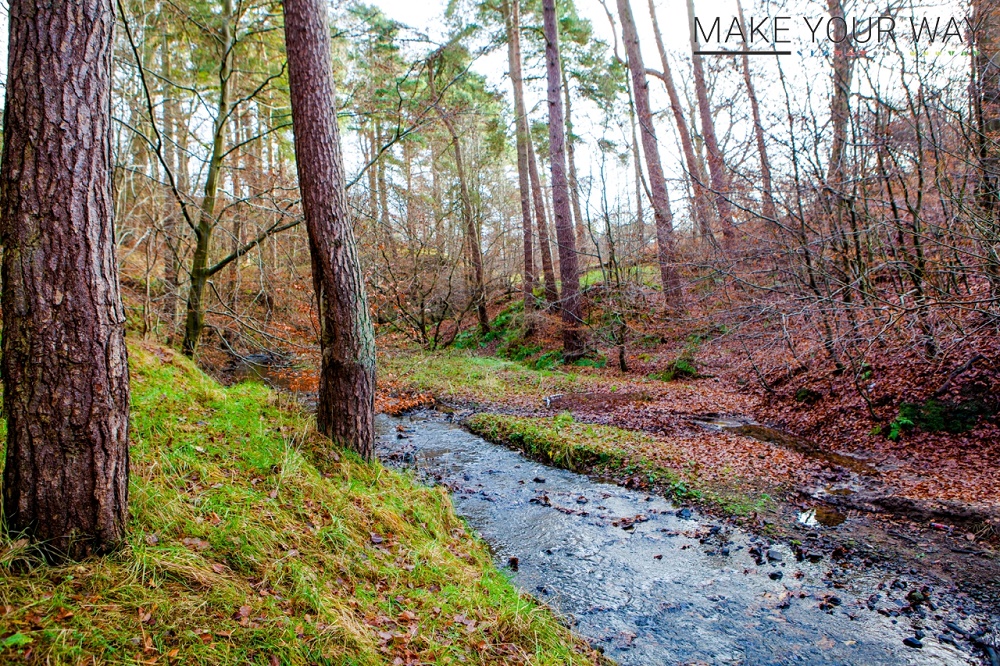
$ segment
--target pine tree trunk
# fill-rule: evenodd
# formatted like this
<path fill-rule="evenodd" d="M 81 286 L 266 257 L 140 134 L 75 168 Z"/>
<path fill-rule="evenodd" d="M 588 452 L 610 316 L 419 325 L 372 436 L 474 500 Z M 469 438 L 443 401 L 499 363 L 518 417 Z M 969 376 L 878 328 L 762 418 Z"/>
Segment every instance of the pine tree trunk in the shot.
<path fill-rule="evenodd" d="M 991 290 L 995 303 L 1000 297 L 1000 65 L 1000 3 L 996 0 L 974 0 L 973 5 L 973 24 L 979 26 L 974 35 L 975 58 L 973 64 L 974 87 L 972 105 L 975 111 L 976 151 L 978 160 L 979 180 L 976 189 L 976 198 L 985 215 L 981 230 L 982 251 L 985 257 L 983 268 L 991 284 Z"/>
<path fill-rule="evenodd" d="M 649 99 L 648 84 L 640 51 L 637 32 L 629 0 L 617 0 L 628 64 L 632 77 L 632 86 L 647 168 L 657 237 L 658 258 L 664 295 L 668 305 L 679 306 L 681 297 L 680 282 L 674 263 L 673 219 L 666 182 L 661 163 Z"/>
<path fill-rule="evenodd" d="M 583 254 L 586 241 L 586 230 L 580 202 L 578 181 L 576 168 L 571 105 L 571 98 L 568 78 L 564 67 L 562 71 L 563 93 L 565 105 L 567 138 L 566 147 L 568 170 L 568 181 L 570 192 L 579 261 L 584 262 Z"/>
<path fill-rule="evenodd" d="M 553 199 L 553 215 L 557 236 L 562 288 L 560 301 L 563 324 L 564 357 L 568 360 L 579 359 L 585 353 L 581 303 L 580 299 L 578 265 L 575 238 L 570 211 L 570 202 L 566 166 L 563 102 L 560 92 L 561 73 L 555 0 L 543 0 L 543 17 L 545 40 L 550 151 Z"/>
<path fill-rule="evenodd" d="M 689 127 L 685 118 L 678 93 L 674 84 L 671 70 L 659 27 L 653 0 L 649 0 L 648 4 L 655 39 L 663 70 L 663 79 L 668 95 L 672 112 L 681 143 L 693 192 L 693 219 L 704 240 L 715 242 L 711 229 L 711 219 L 709 193 L 706 187 L 707 182 L 701 161 L 697 159 Z"/>
<path fill-rule="evenodd" d="M 374 333 L 348 208 L 338 126 L 336 118 L 330 34 L 324 0 L 284 0 L 285 33 L 296 160 L 303 208 L 308 235 L 320 324 L 321 368 L 317 418 L 319 430 L 340 446 L 354 450 L 367 460 L 374 457 L 374 416 L 375 356 Z"/>
<path fill-rule="evenodd" d="M 702 59 L 698 53 L 699 49 L 696 37 L 696 32 L 691 30 L 692 61 L 695 89 L 704 140 L 708 155 L 708 164 L 712 187 L 715 197 L 715 202 L 725 241 L 729 244 L 735 238 L 734 223 L 731 205 L 728 199 L 728 179 L 726 175 L 724 161 L 717 139 L 709 101 Z M 693 24 L 695 13 L 693 0 L 687 0 L 689 26 Z"/>
<path fill-rule="evenodd" d="M 545 299 L 550 306 L 557 305 L 559 298 L 558 289 L 554 275 L 554 270 L 544 199 L 544 191 L 541 184 L 535 155 L 530 134 L 527 137 L 528 163 L 529 177 L 535 211 L 535 217 L 539 238 L 539 245 L 544 281 L 544 289 Z"/>
<path fill-rule="evenodd" d="M 81 0 L 71 3 L 16 0 L 10 4 L 10 51 L 0 189 L 3 247 L 3 352 L 4 408 L 7 418 L 6 462 L 3 479 L 3 504 L 7 529 L 12 534 L 23 533 L 42 543 L 51 554 L 77 558 L 108 552 L 123 541 L 127 515 L 129 382 L 124 331 L 124 312 L 120 297 L 113 222 L 111 131 L 111 87 L 114 14 L 110 0 Z"/>
<path fill-rule="evenodd" d="M 535 281 L 533 253 L 533 238 L 531 216 L 531 192 L 528 171 L 528 137 L 527 116 L 524 100 L 520 44 L 520 23 L 519 0 L 503 0 L 502 9 L 505 19 L 508 42 L 508 63 L 515 104 L 516 136 L 519 193 L 522 217 L 523 248 L 524 258 L 523 285 L 524 311 L 526 315 L 534 308 L 534 297 L 533 292 Z"/>
<path fill-rule="evenodd" d="M 744 42 L 744 53 L 742 57 L 744 80 L 751 107 L 754 131 L 760 163 L 763 210 L 763 215 L 768 221 L 776 222 L 776 211 L 772 188 L 772 178 L 758 102 L 750 70 L 749 57 L 746 51 L 750 49 L 748 44 Z M 745 35 L 747 29 L 744 18 L 742 2 L 737 0 L 737 6 L 741 25 Z"/>

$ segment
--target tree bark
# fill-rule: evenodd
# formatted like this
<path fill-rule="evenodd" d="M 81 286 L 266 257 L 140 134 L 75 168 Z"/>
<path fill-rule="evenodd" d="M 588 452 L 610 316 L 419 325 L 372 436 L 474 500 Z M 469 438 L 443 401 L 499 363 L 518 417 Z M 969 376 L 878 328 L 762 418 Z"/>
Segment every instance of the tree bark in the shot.
<path fill-rule="evenodd" d="M 187 158 L 179 151 L 176 138 L 179 112 L 178 114 L 177 102 L 172 93 L 173 70 L 170 50 L 171 46 L 168 35 L 165 30 L 162 36 L 163 102 L 163 120 L 164 152 L 168 168 L 177 176 L 180 161 Z M 165 206 L 164 232 L 166 237 L 167 252 L 164 262 L 164 279 L 166 286 L 165 308 L 171 339 L 176 326 L 180 271 L 180 233 L 182 232 L 177 215 L 171 206 Z"/>
<path fill-rule="evenodd" d="M 552 177 L 553 213 L 557 235 L 562 291 L 560 300 L 563 326 L 564 357 L 568 360 L 578 359 L 585 353 L 584 338 L 581 328 L 583 322 L 579 290 L 579 279 L 575 236 L 572 224 L 566 167 L 563 103 L 560 92 L 561 74 L 555 0 L 543 0 L 543 18 L 545 42 L 550 151 L 550 164 Z"/>
<path fill-rule="evenodd" d="M 216 225 L 215 212 L 219 182 L 225 157 L 225 137 L 228 119 L 230 115 L 230 87 L 233 71 L 232 61 L 233 39 L 232 25 L 233 5 L 232 0 L 223 0 L 221 47 L 222 60 L 219 71 L 220 86 L 214 126 L 212 147 L 201 207 L 195 232 L 196 244 L 192 260 L 185 326 L 185 333 L 182 344 L 183 354 L 193 356 L 196 351 L 204 325 L 205 306 L 204 301 L 205 291 L 210 274 L 208 268 L 212 236 Z"/>
<path fill-rule="evenodd" d="M 562 73 L 563 93 L 565 105 L 566 119 L 565 123 L 567 136 L 566 147 L 568 170 L 568 183 L 570 192 L 579 261 L 586 261 L 582 258 L 586 240 L 586 230 L 580 200 L 575 155 L 570 90 L 568 78 L 564 67 Z"/>
<path fill-rule="evenodd" d="M 465 238 L 469 251 L 469 257 L 472 269 L 472 301 L 475 306 L 480 333 L 488 333 L 490 328 L 487 310 L 484 270 L 480 230 L 475 218 L 464 163 L 460 137 L 451 119 L 437 104 L 437 111 L 451 138 L 456 170 L 459 182 L 463 220 L 465 228 Z M 434 88 L 434 69 L 435 65 L 432 61 L 429 65 L 429 84 L 432 98 L 437 98 Z"/>
<path fill-rule="evenodd" d="M 655 39 L 663 70 L 662 79 L 669 97 L 671 110 L 680 139 L 693 191 L 693 204 L 692 208 L 694 221 L 703 238 L 714 243 L 714 238 L 711 228 L 711 219 L 709 193 L 706 187 L 707 181 L 701 161 L 697 159 L 689 127 L 685 118 L 678 93 L 674 84 L 671 70 L 659 27 L 653 0 L 649 0 L 648 4 Z"/>
<path fill-rule="evenodd" d="M 114 236 L 111 137 L 111 93 L 114 14 L 110 0 L 80 0 L 74 3 L 15 0 L 9 7 L 9 57 L 0 194 L 3 247 L 3 354 L 4 408 L 7 418 L 6 462 L 3 479 L 3 502 L 7 531 L 36 539 L 53 555 L 78 558 L 110 551 L 123 541 L 127 516 L 129 380 Z"/>
<path fill-rule="evenodd" d="M 1000 3 L 996 0 L 974 0 L 973 5 L 973 24 L 979 27 L 974 36 L 975 57 L 973 63 L 973 107 L 975 112 L 976 138 L 976 151 L 978 159 L 979 181 L 976 188 L 976 197 L 985 214 L 985 219 L 981 229 L 985 271 L 991 284 L 991 291 L 995 300 L 1000 298 L 1000 63 Z"/>
<path fill-rule="evenodd" d="M 641 136 L 646 162 L 657 237 L 658 259 L 664 296 L 667 303 L 674 306 L 679 305 L 681 297 L 680 282 L 674 263 L 673 219 L 666 182 L 661 163 L 649 99 L 648 83 L 641 55 L 636 27 L 629 0 L 617 0 L 628 64 L 632 77 L 632 85 Z"/>
<path fill-rule="evenodd" d="M 539 239 L 539 245 L 544 281 L 544 292 L 546 301 L 552 306 L 557 305 L 559 298 L 558 289 L 554 275 L 554 271 L 544 199 L 544 191 L 541 184 L 537 166 L 537 162 L 530 134 L 527 134 L 527 143 L 529 176 L 535 211 L 535 216 Z"/>
<path fill-rule="evenodd" d="M 835 37 L 840 34 L 842 43 L 834 44 L 833 67 L 833 93 L 831 99 L 831 115 L 832 135 L 831 152 L 827 175 L 828 187 L 839 196 L 842 192 L 845 178 L 844 159 L 846 149 L 848 123 L 850 119 L 849 98 L 853 75 L 853 63 L 847 52 L 851 36 L 844 30 L 835 30 Z M 835 19 L 844 20 L 845 14 L 841 0 L 828 0 L 828 9 L 831 21 Z"/>
<path fill-rule="evenodd" d="M 776 212 L 772 189 L 772 179 L 769 159 L 767 154 L 766 145 L 757 97 L 755 91 L 750 70 L 749 57 L 746 51 L 750 49 L 748 44 L 744 41 L 744 52 L 742 56 L 742 61 L 744 80 L 751 107 L 754 130 L 760 163 L 761 173 L 762 201 L 763 205 L 762 210 L 764 218 L 772 222 L 776 222 Z M 737 0 L 737 5 L 740 22 L 745 35 L 747 29 L 744 18 L 742 2 Z"/>
<path fill-rule="evenodd" d="M 724 238 L 727 243 L 731 242 L 735 237 L 733 216 L 731 206 L 727 198 L 728 192 L 728 179 L 725 172 L 724 160 L 717 139 L 709 101 L 702 59 L 698 53 L 699 49 L 693 24 L 695 14 L 693 0 L 687 0 L 689 26 L 691 30 L 692 63 L 695 89 L 703 135 L 708 156 L 708 165 L 716 207 L 722 228 Z"/>
<path fill-rule="evenodd" d="M 534 290 L 535 278 L 533 252 L 533 239 L 531 215 L 531 193 L 528 169 L 528 135 L 527 116 L 524 99 L 520 43 L 520 23 L 519 0 L 503 0 L 502 5 L 508 41 L 508 63 L 515 104 L 516 140 L 519 191 L 522 221 L 524 268 L 522 283 L 525 315 L 534 308 Z"/>
<path fill-rule="evenodd" d="M 367 460 L 374 457 L 374 415 L 375 359 L 374 332 L 349 214 L 336 113 L 331 53 L 331 42 L 326 6 L 323 0 L 284 0 L 285 32 L 296 161 L 304 215 L 308 233 L 314 285 L 319 311 L 321 353 L 322 357 L 317 418 L 319 430 L 340 446 L 354 450 Z"/>

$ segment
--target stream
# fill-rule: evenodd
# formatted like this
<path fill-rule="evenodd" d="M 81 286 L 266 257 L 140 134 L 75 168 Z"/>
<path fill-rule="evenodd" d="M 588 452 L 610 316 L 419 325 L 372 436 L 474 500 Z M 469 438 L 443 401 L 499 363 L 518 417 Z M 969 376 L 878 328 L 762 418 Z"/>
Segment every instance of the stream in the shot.
<path fill-rule="evenodd" d="M 445 485 L 451 492 L 455 509 L 491 547 L 497 561 L 519 587 L 552 607 L 591 643 L 620 664 L 971 664 L 979 661 L 952 645 L 932 602 L 909 613 L 885 610 L 909 608 L 915 588 L 901 577 L 880 578 L 855 571 L 842 577 L 829 561 L 797 561 L 791 550 L 686 509 L 679 509 L 665 500 L 531 461 L 515 451 L 486 442 L 439 413 L 424 411 L 397 418 L 379 415 L 378 455 L 388 466 L 412 470 L 422 482 Z M 920 638 L 922 648 L 908 647 L 903 640 Z"/>
<path fill-rule="evenodd" d="M 498 564 L 519 588 L 551 607 L 595 647 L 621 665 L 702 664 L 810 664 L 867 665 L 982 664 L 970 651 L 968 637 L 979 625 L 974 608 L 963 608 L 950 591 L 929 589 L 917 572 L 853 568 L 821 558 L 799 558 L 787 547 L 657 497 L 535 462 L 510 449 L 490 443 L 466 431 L 448 415 L 424 409 L 396 418 L 379 413 L 377 455 L 385 465 L 413 473 L 420 482 L 449 488 L 456 512 L 487 542 Z M 302 393 L 286 373 L 268 363 L 237 365 L 230 376 L 238 380 L 258 380 L 296 396 L 307 409 L 315 406 L 315 394 Z M 815 530 L 806 537 L 822 538 L 845 518 L 837 512 L 816 510 L 799 515 L 800 522 Z M 710 423 L 711 428 L 743 427 L 745 423 Z"/>

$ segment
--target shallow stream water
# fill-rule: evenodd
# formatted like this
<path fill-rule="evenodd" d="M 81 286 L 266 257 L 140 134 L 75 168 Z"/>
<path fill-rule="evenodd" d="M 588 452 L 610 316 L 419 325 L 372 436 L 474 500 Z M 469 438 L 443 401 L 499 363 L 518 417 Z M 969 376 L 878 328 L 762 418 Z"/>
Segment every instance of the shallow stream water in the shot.
<path fill-rule="evenodd" d="M 830 576 L 831 562 L 798 562 L 791 551 L 687 509 L 679 509 L 663 499 L 536 463 L 509 449 L 486 442 L 433 411 L 396 418 L 378 416 L 380 458 L 392 467 L 412 469 L 422 481 L 448 486 L 457 512 L 490 544 L 499 565 L 506 568 L 516 585 L 559 611 L 576 630 L 620 664 L 966 664 L 977 662 L 969 655 L 936 638 L 932 618 L 881 615 L 868 607 L 880 581 L 868 575 Z M 907 592 L 885 580 L 876 605 L 904 607 Z M 905 646 L 903 640 L 925 630 L 921 650 Z"/>

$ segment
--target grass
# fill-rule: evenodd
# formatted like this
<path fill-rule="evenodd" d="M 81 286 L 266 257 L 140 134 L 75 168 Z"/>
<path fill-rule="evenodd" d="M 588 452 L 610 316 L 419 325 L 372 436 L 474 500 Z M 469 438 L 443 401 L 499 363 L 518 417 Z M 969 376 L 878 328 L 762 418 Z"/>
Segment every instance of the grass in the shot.
<path fill-rule="evenodd" d="M 91 664 L 375 664 L 390 663 L 549 664 L 594 663 L 596 657 L 545 608 L 518 592 L 492 564 L 486 545 L 473 538 L 453 512 L 445 490 L 420 487 L 410 478 L 332 451 L 297 408 L 257 383 L 222 388 L 182 358 L 158 347 L 131 347 L 132 390 L 132 466 L 128 544 L 115 555 L 74 564 L 42 564 L 25 542 L 0 536 L 0 663 Z"/>
<path fill-rule="evenodd" d="M 456 350 L 433 353 L 388 353 L 378 359 L 380 379 L 399 381 L 415 391 L 432 393 L 441 400 L 458 400 L 475 403 L 508 401 L 512 399 L 536 399 L 553 394 L 601 389 L 603 385 L 600 378 L 581 373 L 551 368 L 533 369 L 520 362 L 476 355 L 467 352 Z"/>
<path fill-rule="evenodd" d="M 699 475 L 696 467 L 686 461 L 664 441 L 644 433 L 615 427 L 575 422 L 570 414 L 566 413 L 551 417 L 525 417 L 480 413 L 469 418 L 465 424 L 471 431 L 489 441 L 515 448 L 536 459 L 573 471 L 611 478 L 628 486 L 656 490 L 675 500 L 699 503 L 731 515 L 742 516 L 773 509 L 775 504 L 769 494 L 752 490 L 736 478 L 731 484 L 708 483 Z"/>

